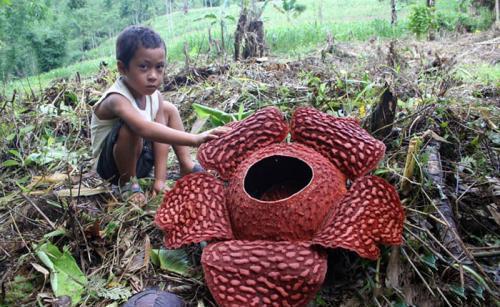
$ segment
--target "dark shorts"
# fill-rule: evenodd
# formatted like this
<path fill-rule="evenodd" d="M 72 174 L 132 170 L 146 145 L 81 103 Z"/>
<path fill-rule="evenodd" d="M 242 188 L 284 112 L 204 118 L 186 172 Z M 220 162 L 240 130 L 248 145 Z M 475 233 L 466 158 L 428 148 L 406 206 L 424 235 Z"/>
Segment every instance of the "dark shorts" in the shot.
<path fill-rule="evenodd" d="M 123 123 L 120 119 L 112 128 L 112 129 L 105 139 L 103 147 L 98 160 L 97 169 L 98 174 L 104 179 L 114 184 L 118 184 L 118 180 L 120 176 L 114 160 L 113 149 L 118 137 L 119 131 L 123 124 Z M 144 140 L 142 151 L 136 165 L 136 174 L 137 178 L 141 178 L 148 177 L 154 165 L 154 155 L 152 142 L 148 140 Z"/>

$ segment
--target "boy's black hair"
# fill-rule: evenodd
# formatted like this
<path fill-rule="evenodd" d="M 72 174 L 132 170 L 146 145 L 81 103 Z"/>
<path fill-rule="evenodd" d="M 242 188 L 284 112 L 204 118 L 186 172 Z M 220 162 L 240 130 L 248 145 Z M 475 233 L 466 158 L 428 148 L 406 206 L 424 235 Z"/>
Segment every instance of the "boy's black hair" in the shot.
<path fill-rule="evenodd" d="M 125 67 L 128 68 L 130 61 L 133 57 L 135 53 L 141 46 L 148 49 L 152 49 L 162 47 L 165 51 L 165 44 L 159 34 L 147 27 L 141 26 L 137 26 L 133 25 L 125 28 L 120 34 L 117 39 L 116 46 L 116 58 L 124 63 Z"/>

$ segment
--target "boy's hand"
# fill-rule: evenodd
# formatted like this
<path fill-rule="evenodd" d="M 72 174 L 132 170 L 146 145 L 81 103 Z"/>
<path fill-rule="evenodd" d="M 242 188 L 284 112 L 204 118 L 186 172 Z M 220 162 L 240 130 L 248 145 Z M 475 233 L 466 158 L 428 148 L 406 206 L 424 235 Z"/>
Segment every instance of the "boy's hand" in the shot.
<path fill-rule="evenodd" d="M 165 189 L 165 181 L 163 180 L 155 180 L 154 184 L 153 185 L 152 196 L 154 197 L 159 194 L 163 193 Z"/>
<path fill-rule="evenodd" d="M 205 142 L 215 139 L 231 131 L 232 129 L 228 127 L 218 127 L 204 132 L 200 134 L 196 135 L 196 146 L 198 146 Z"/>

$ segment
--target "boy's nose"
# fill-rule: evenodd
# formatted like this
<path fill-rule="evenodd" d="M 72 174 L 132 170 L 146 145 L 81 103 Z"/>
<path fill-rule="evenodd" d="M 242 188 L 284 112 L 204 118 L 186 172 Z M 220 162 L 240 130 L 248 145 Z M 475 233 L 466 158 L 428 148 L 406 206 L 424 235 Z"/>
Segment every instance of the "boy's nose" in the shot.
<path fill-rule="evenodd" d="M 152 69 L 148 71 L 147 75 L 148 81 L 156 81 L 159 77 L 159 73 L 154 69 Z"/>
<path fill-rule="evenodd" d="M 158 78 L 157 74 L 154 72 L 152 72 L 148 74 L 148 80 L 151 81 L 156 81 Z"/>

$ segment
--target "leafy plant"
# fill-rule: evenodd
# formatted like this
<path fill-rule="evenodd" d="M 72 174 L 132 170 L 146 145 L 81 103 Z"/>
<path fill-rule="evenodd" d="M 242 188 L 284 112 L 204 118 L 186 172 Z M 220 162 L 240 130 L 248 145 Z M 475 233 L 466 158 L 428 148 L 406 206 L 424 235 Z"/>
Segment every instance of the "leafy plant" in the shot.
<path fill-rule="evenodd" d="M 51 271 L 50 278 L 51 286 L 55 296 L 70 296 L 73 305 L 75 305 L 81 300 L 81 296 L 87 283 L 87 278 L 78 266 L 74 258 L 65 247 L 61 253 L 58 247 L 50 243 L 45 243 L 36 248 L 36 254 L 45 266 Z"/>
<path fill-rule="evenodd" d="M 25 161 L 21 154 L 17 150 L 13 149 L 7 151 L 12 156 L 11 158 L 4 161 L 0 164 L 1 167 L 18 167 L 23 166 L 25 165 Z"/>
<path fill-rule="evenodd" d="M 195 21 L 206 20 L 210 21 L 210 28 L 216 25 L 220 25 L 221 43 L 222 52 L 225 52 L 225 40 L 226 26 L 229 21 L 234 22 L 236 21 L 235 17 L 227 13 L 227 8 L 228 4 L 227 1 L 224 1 L 224 5 L 221 6 L 219 14 L 210 13 L 205 15 L 201 18 L 195 19 Z"/>
<path fill-rule="evenodd" d="M 306 79 L 307 85 L 311 90 L 311 98 L 314 106 L 319 107 L 323 106 L 329 102 L 327 94 L 328 89 L 327 84 L 323 82 L 320 78 L 310 73 L 304 75 Z"/>
<path fill-rule="evenodd" d="M 189 276 L 189 262 L 188 257 L 185 251 L 181 249 L 172 250 L 164 249 L 151 249 L 151 262 L 156 266 L 160 267 L 161 269 L 176 273 L 183 276 Z"/>
<path fill-rule="evenodd" d="M 298 4 L 296 0 L 282 0 L 281 7 L 274 5 L 274 6 L 277 10 L 283 14 L 285 14 L 289 23 L 291 20 L 291 15 L 295 18 L 299 16 L 301 14 L 306 10 L 306 6 L 302 4 Z"/>
<path fill-rule="evenodd" d="M 6 289 L 5 293 L 5 297 L 2 302 L 0 299 L 0 306 L 5 306 L 3 305 L 5 302 L 6 306 L 13 306 L 17 304 L 28 296 L 33 293 L 34 287 L 32 281 L 24 276 L 20 275 L 16 275 L 12 281 L 5 284 Z"/>
<path fill-rule="evenodd" d="M 426 5 L 418 5 L 413 7 L 410 13 L 409 18 L 409 22 L 408 26 L 411 32 L 416 34 L 417 38 L 421 38 L 423 35 L 427 35 L 431 30 L 436 28 L 436 20 L 434 12 L 434 8 L 427 7 Z"/>
<path fill-rule="evenodd" d="M 236 113 L 227 113 L 223 111 L 196 103 L 193 103 L 193 108 L 199 118 L 209 118 L 210 122 L 215 126 L 222 126 L 230 122 L 242 120 L 251 115 L 255 111 L 244 111 L 244 107 L 243 104 L 240 104 L 239 111 Z"/>
<path fill-rule="evenodd" d="M 104 279 L 97 277 L 90 279 L 88 286 L 90 294 L 98 297 L 115 301 L 128 299 L 132 295 L 131 288 L 119 285 L 118 286 L 110 287 L 108 283 Z"/>

